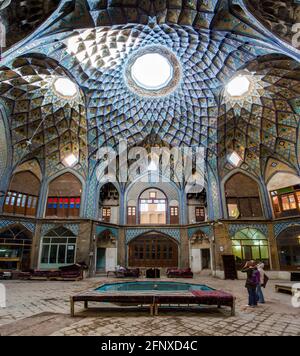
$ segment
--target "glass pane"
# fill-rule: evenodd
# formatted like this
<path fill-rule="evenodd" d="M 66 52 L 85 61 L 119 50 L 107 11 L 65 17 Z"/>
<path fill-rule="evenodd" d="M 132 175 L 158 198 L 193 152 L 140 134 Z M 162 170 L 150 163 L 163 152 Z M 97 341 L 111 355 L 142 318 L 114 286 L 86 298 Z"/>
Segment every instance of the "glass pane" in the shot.
<path fill-rule="evenodd" d="M 236 204 L 228 204 L 228 213 L 230 218 L 238 218 L 240 214 L 239 212 L 238 205 Z"/>
<path fill-rule="evenodd" d="M 285 211 L 289 210 L 294 209 L 296 208 L 296 204 L 294 195 L 285 195 L 281 197 L 283 209 Z"/>
<path fill-rule="evenodd" d="M 69 264 L 73 264 L 75 261 L 75 247 L 77 246 L 73 245 L 68 245 L 67 248 L 67 261 L 65 261 Z"/>
<path fill-rule="evenodd" d="M 50 246 L 48 245 L 43 245 L 42 250 L 41 263 L 47 263 L 45 264 L 49 263 L 48 257 L 49 255 L 49 250 Z"/>
<path fill-rule="evenodd" d="M 256 260 L 260 260 L 261 259 L 260 255 L 260 251 L 259 246 L 252 246 L 252 259 Z"/>
<path fill-rule="evenodd" d="M 24 208 L 26 203 L 26 200 L 27 196 L 25 195 L 23 195 L 22 204 L 21 202 L 21 207 Z"/>
<path fill-rule="evenodd" d="M 59 245 L 58 256 L 58 263 L 60 263 L 64 264 L 65 262 L 66 246 L 67 245 Z"/>
<path fill-rule="evenodd" d="M 269 259 L 269 255 L 268 246 L 262 246 L 260 247 L 261 255 L 261 259 Z"/>
<path fill-rule="evenodd" d="M 249 246 L 254 245 L 254 241 L 252 240 L 241 240 L 241 244 L 245 246 Z"/>
<path fill-rule="evenodd" d="M 249 246 L 243 246 L 242 251 L 243 249 L 243 258 L 246 260 L 251 260 L 252 258 L 251 247 Z"/>
<path fill-rule="evenodd" d="M 297 208 L 296 201 L 294 194 L 291 194 L 289 195 L 290 209 L 295 209 Z"/>
<path fill-rule="evenodd" d="M 298 192 L 300 191 L 296 192 L 298 203 L 298 209 L 300 209 L 300 192 Z"/>
<path fill-rule="evenodd" d="M 272 198 L 274 209 L 275 212 L 280 212 L 279 200 L 277 196 L 276 196 Z"/>
<path fill-rule="evenodd" d="M 57 255 L 58 245 L 51 245 L 50 254 L 50 256 L 49 263 L 53 263 L 53 264 L 57 263 Z"/>
<path fill-rule="evenodd" d="M 51 241 L 53 244 L 56 243 L 61 244 L 65 244 L 67 243 L 67 239 L 65 238 L 52 238 Z"/>
<path fill-rule="evenodd" d="M 234 255 L 236 258 L 237 262 L 241 261 L 242 259 L 242 250 L 240 246 L 233 246 L 232 250 Z"/>

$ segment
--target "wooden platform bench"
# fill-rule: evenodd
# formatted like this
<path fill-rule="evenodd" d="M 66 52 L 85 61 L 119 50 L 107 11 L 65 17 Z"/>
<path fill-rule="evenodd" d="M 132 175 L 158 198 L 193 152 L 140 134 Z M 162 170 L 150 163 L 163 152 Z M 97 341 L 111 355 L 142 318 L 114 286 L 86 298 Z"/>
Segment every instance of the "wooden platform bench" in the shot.
<path fill-rule="evenodd" d="M 280 283 L 275 285 L 275 291 L 278 293 L 288 293 L 286 294 L 294 295 L 295 293 L 300 291 L 300 283 L 298 283 L 298 287 L 296 288 L 295 289 L 295 284 L 291 283 Z"/>
<path fill-rule="evenodd" d="M 224 306 L 230 307 L 231 311 L 231 316 L 235 316 L 235 297 L 228 293 L 220 291 L 203 291 L 161 292 L 157 291 L 145 292 L 140 291 L 138 292 L 117 292 L 111 293 L 92 290 L 84 293 L 75 295 L 70 297 L 70 308 L 71 316 L 75 317 L 75 303 L 82 302 L 84 303 L 84 308 L 88 309 L 90 302 L 105 303 L 110 303 L 122 306 L 149 306 L 149 311 L 151 316 L 158 315 L 160 308 L 165 305 L 169 306 L 172 305 L 188 307 L 192 305 L 200 306 L 204 305 L 221 307 Z"/>

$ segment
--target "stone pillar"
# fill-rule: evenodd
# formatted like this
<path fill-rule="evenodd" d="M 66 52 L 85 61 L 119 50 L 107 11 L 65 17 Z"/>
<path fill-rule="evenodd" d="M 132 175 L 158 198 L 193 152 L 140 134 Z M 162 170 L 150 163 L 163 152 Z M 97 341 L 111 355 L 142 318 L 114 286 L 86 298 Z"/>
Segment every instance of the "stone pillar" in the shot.
<path fill-rule="evenodd" d="M 120 228 L 119 230 L 119 234 L 117 242 L 117 261 L 118 265 L 122 266 L 126 266 L 126 250 L 127 246 L 126 241 L 126 232 L 125 228 Z"/>
<path fill-rule="evenodd" d="M 272 224 L 268 224 L 268 239 L 269 243 L 270 261 L 270 267 L 272 270 L 279 271 L 280 269 L 280 264 L 278 252 L 277 243 L 274 231 L 274 227 L 273 222 Z"/>
<path fill-rule="evenodd" d="M 39 221 L 38 223 L 37 221 L 35 230 L 32 241 L 31 256 L 30 268 L 33 269 L 38 269 L 39 261 L 40 250 L 42 233 L 42 225 Z"/>
<path fill-rule="evenodd" d="M 39 199 L 38 201 L 37 216 L 39 218 L 43 218 L 45 213 L 45 208 L 47 203 L 48 191 L 48 180 L 44 178 L 41 183 Z"/>
<path fill-rule="evenodd" d="M 95 272 L 94 269 L 94 255 L 95 251 L 94 246 L 94 234 L 93 223 L 90 221 L 82 221 L 80 224 L 78 238 L 77 236 L 77 241 L 76 262 L 79 263 L 84 262 L 89 268 L 89 276 L 93 276 Z"/>
<path fill-rule="evenodd" d="M 216 223 L 214 226 L 214 242 L 213 246 L 214 262 L 214 269 L 217 270 L 223 270 L 223 264 L 222 255 L 232 254 L 232 246 L 230 238 L 228 233 L 227 226 L 223 223 Z"/>
<path fill-rule="evenodd" d="M 186 228 L 182 228 L 180 231 L 181 238 L 180 251 L 180 268 L 186 268 L 190 267 L 189 248 L 189 244 L 188 231 Z"/>

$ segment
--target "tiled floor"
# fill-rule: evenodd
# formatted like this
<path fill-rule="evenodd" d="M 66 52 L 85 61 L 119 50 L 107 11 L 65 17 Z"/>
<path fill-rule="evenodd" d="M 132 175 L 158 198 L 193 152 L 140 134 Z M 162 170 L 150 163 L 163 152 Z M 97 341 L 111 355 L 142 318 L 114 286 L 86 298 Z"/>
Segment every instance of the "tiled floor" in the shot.
<path fill-rule="evenodd" d="M 235 317 L 231 317 L 228 309 L 205 308 L 196 312 L 175 311 L 163 312 L 157 317 L 149 317 L 148 311 L 136 310 L 123 312 L 118 307 L 110 311 L 97 309 L 84 312 L 80 310 L 80 304 L 77 308 L 78 313 L 76 318 L 70 318 L 69 313 L 69 297 L 73 294 L 97 286 L 108 279 L 103 278 L 89 279 L 79 282 L 50 282 L 0 281 L 6 286 L 7 294 L 7 308 L 0 310 L 0 335 L 7 335 L 121 335 L 173 336 L 220 335 L 300 335 L 300 308 L 292 308 L 290 295 L 275 293 L 274 288 L 275 282 L 271 280 L 265 293 L 267 303 L 254 309 L 246 308 L 247 299 L 243 281 L 224 281 L 207 277 L 196 277 L 193 282 L 203 283 L 215 288 L 226 290 L 233 293 L 237 298 L 237 313 Z M 110 278 L 110 282 L 115 280 Z"/>

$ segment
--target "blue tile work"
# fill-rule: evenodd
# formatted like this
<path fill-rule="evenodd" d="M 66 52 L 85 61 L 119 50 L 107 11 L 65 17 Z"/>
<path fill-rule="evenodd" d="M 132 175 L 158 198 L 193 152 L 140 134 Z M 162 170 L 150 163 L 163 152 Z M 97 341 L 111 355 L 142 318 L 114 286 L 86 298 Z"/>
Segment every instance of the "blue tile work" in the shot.
<path fill-rule="evenodd" d="M 41 235 L 43 236 L 51 230 L 59 227 L 62 226 L 67 229 L 71 231 L 75 236 L 78 236 L 79 232 L 80 224 L 71 224 L 66 223 L 66 224 L 53 223 L 49 223 L 47 224 L 43 224 L 41 230 Z"/>
<path fill-rule="evenodd" d="M 199 232 L 200 231 L 206 235 L 206 236 L 211 237 L 213 236 L 213 227 L 209 225 L 205 226 L 189 228 L 188 231 L 188 235 L 189 239 L 191 239 L 195 233 Z"/>
<path fill-rule="evenodd" d="M 232 237 L 239 231 L 247 228 L 256 229 L 263 233 L 267 238 L 268 234 L 268 226 L 267 224 L 253 223 L 254 224 L 249 223 L 247 224 L 232 224 L 228 225 L 228 228 L 229 236 Z"/>
<path fill-rule="evenodd" d="M 151 232 L 159 232 L 163 234 L 167 235 L 173 238 L 180 243 L 180 229 L 159 228 L 156 229 L 150 228 L 144 229 L 127 229 L 126 232 L 126 242 L 128 243 L 132 240 L 140 235 Z"/>
<path fill-rule="evenodd" d="M 97 226 L 96 229 L 96 235 L 99 236 L 102 232 L 106 231 L 110 231 L 112 235 L 116 238 L 120 237 L 119 236 L 119 233 L 117 228 L 114 228 L 106 226 Z"/>
<path fill-rule="evenodd" d="M 282 232 L 286 229 L 292 226 L 296 226 L 294 225 L 300 226 L 300 219 L 292 221 L 283 221 L 274 224 L 274 234 L 276 239 L 280 234 Z"/>
<path fill-rule="evenodd" d="M 23 220 L 13 221 L 15 220 L 0 220 L 0 229 L 1 229 L 14 225 L 20 224 L 24 226 L 28 230 L 33 233 L 34 233 L 36 225 L 35 223 L 30 222 Z"/>

